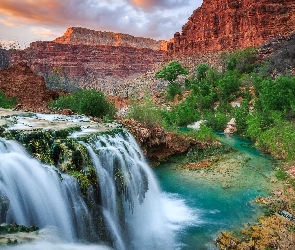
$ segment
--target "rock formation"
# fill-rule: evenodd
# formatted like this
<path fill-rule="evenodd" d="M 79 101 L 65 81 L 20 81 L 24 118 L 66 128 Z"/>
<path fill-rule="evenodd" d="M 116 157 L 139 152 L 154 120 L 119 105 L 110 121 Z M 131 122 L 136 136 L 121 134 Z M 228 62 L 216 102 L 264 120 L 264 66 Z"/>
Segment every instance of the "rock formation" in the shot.
<path fill-rule="evenodd" d="M 0 69 L 0 90 L 4 92 L 7 97 L 16 97 L 18 100 L 18 108 L 34 111 L 43 112 L 47 110 L 47 102 L 58 97 L 59 93 L 56 91 L 48 90 L 45 85 L 44 79 L 40 76 L 35 75 L 29 67 L 25 63 L 21 63 L 7 69 Z"/>
<path fill-rule="evenodd" d="M 192 146 L 196 146 L 200 149 L 205 149 L 213 144 L 220 145 L 220 142 L 200 142 L 195 140 L 176 133 L 170 132 L 166 130 L 159 126 L 149 126 L 143 123 L 138 122 L 132 119 L 126 119 L 120 122 L 132 133 L 139 143 L 144 153 L 147 157 L 152 163 L 157 164 L 161 161 L 165 160 L 169 156 L 180 154 L 187 152 Z"/>
<path fill-rule="evenodd" d="M 158 41 L 149 38 L 137 37 L 132 36 L 128 34 L 116 33 L 113 32 L 99 31 L 92 30 L 80 27 L 69 27 L 63 36 L 55 39 L 54 42 L 59 43 L 65 44 L 80 45 L 102 45 L 115 46 L 140 48 L 146 48 L 154 50 L 167 50 L 167 41 L 162 40 Z"/>
<path fill-rule="evenodd" d="M 12 57 L 11 64 L 14 64 L 23 61 L 27 62 L 31 69 L 38 74 L 48 78 L 53 74 L 57 75 L 65 80 L 66 78 L 69 82 L 76 83 L 79 87 L 86 88 L 94 88 L 99 89 L 110 95 L 117 95 L 119 91 L 123 92 L 128 90 L 122 84 L 122 80 L 147 72 L 156 65 L 164 60 L 166 52 L 162 50 L 153 50 L 149 48 L 141 48 L 117 46 L 103 45 L 67 44 L 52 42 L 34 42 L 25 50 L 16 52 Z M 127 93 L 122 94 L 129 95 Z"/>
<path fill-rule="evenodd" d="M 204 0 L 202 6 L 195 10 L 192 15 L 182 29 L 181 33 L 177 32 L 174 36 L 174 41 L 168 44 L 168 50 L 170 55 L 183 54 L 185 55 L 203 53 L 215 51 L 225 51 L 244 48 L 251 46 L 259 46 L 278 36 L 288 35 L 295 30 L 295 5 L 293 0 L 220 0 L 216 1 L 210 0 Z"/>
<path fill-rule="evenodd" d="M 227 124 L 226 128 L 224 129 L 224 133 L 227 134 L 232 134 L 236 132 L 237 131 L 236 124 L 236 120 L 235 118 L 231 118 L 231 119 Z"/>

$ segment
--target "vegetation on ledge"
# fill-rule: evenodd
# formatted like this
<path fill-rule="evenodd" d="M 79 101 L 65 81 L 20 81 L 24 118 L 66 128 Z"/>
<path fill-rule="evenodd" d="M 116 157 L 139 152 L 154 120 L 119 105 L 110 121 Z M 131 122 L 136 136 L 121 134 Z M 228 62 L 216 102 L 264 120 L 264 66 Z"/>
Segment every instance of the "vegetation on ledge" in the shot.
<path fill-rule="evenodd" d="M 50 103 L 50 107 L 57 110 L 68 109 L 76 113 L 82 114 L 99 118 L 109 119 L 113 119 L 116 111 L 114 105 L 105 98 L 102 92 L 94 90 L 79 90 L 69 95 L 65 95 L 61 96 L 56 100 L 55 100 Z"/>

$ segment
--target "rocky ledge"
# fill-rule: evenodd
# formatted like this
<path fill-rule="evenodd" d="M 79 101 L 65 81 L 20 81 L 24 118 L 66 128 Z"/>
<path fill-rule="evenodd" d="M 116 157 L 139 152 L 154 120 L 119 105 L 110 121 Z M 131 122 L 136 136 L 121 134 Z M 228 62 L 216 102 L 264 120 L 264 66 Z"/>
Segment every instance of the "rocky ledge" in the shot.
<path fill-rule="evenodd" d="M 208 142 L 201 142 L 177 133 L 170 132 L 161 127 L 157 125 L 151 127 L 146 124 L 136 121 L 132 119 L 126 119 L 120 122 L 132 133 L 139 143 L 144 153 L 147 157 L 153 164 L 157 164 L 165 159 L 170 156 L 184 153 L 188 151 L 191 147 L 195 146 L 199 148 L 199 149 L 203 149 L 212 145 L 212 143 Z"/>

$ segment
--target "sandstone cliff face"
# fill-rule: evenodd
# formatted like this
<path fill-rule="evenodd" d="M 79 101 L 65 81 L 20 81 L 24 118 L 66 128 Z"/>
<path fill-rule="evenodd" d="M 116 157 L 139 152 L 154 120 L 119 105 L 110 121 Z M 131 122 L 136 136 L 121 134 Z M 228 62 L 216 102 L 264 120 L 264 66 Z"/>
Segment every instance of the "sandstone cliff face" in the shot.
<path fill-rule="evenodd" d="M 100 45 L 66 44 L 51 42 L 33 42 L 28 49 L 14 53 L 11 60 L 11 65 L 21 62 L 26 62 L 31 68 L 35 72 L 43 76 L 54 73 L 58 73 L 61 77 L 66 78 L 71 82 L 75 82 L 79 87 L 86 88 L 93 88 L 101 90 L 110 95 L 116 95 L 120 92 L 128 91 L 122 85 L 122 79 L 126 79 L 146 72 L 153 68 L 157 64 L 162 62 L 166 56 L 166 52 L 162 50 L 154 50 L 147 48 L 139 48 L 118 46 Z M 121 95 L 128 95 L 128 93 L 121 93 Z"/>
<path fill-rule="evenodd" d="M 295 4 L 293 0 L 204 0 L 202 6 L 195 10 L 189 20 L 182 28 L 181 35 L 178 31 L 174 36 L 174 41 L 168 44 L 168 50 L 170 55 L 181 54 L 187 55 L 192 54 L 239 49 L 251 46 L 259 46 L 277 36 L 287 35 L 295 30 Z"/>
<path fill-rule="evenodd" d="M 136 37 L 126 34 L 110 32 L 102 31 L 97 31 L 84 28 L 80 27 L 69 27 L 63 36 L 55 39 L 54 42 L 59 43 L 65 44 L 80 45 L 101 45 L 118 46 L 127 47 L 142 48 L 146 48 L 154 50 L 167 50 L 167 42 L 163 40 L 158 41 L 148 38 Z"/>
<path fill-rule="evenodd" d="M 21 63 L 7 69 L 0 69 L 0 89 L 4 92 L 7 97 L 16 97 L 18 100 L 18 108 L 27 110 L 34 111 L 42 112 L 47 111 L 47 103 L 52 99 L 56 99 L 60 94 L 56 91 L 48 90 L 45 85 L 44 79 L 40 76 L 35 75 L 29 67 L 25 63 Z"/>

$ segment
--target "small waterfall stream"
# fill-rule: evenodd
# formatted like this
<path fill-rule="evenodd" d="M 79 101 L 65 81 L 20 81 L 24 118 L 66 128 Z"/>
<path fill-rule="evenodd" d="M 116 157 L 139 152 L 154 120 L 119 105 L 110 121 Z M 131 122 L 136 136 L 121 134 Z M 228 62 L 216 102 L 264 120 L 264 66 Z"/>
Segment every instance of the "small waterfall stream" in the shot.
<path fill-rule="evenodd" d="M 105 227 L 110 238 L 112 247 L 119 250 L 146 249 L 176 249 L 174 234 L 177 227 L 172 224 L 182 222 L 171 217 L 171 211 L 164 210 L 168 203 L 173 210 L 173 204 L 179 207 L 179 201 L 175 202 L 171 199 L 164 197 L 159 188 L 156 180 L 141 151 L 134 138 L 128 132 L 124 131 L 120 133 L 110 135 L 106 134 L 90 138 L 87 143 L 81 142 L 87 149 L 97 172 L 100 194 L 96 194 L 100 204 L 95 204 L 97 211 L 101 211 Z M 77 181 L 69 175 L 60 172 L 56 167 L 43 164 L 30 156 L 17 142 L 0 139 L 0 195 L 2 200 L 7 198 L 9 206 L 6 216 L 6 223 L 15 223 L 28 226 L 32 225 L 37 226 L 41 229 L 48 228 L 54 228 L 58 236 L 69 244 L 81 242 L 87 242 L 90 237 L 92 242 L 103 243 L 98 236 L 97 227 L 93 226 L 93 219 L 86 202 L 82 197 Z M 23 249 L 34 249 L 29 247 Z"/>

